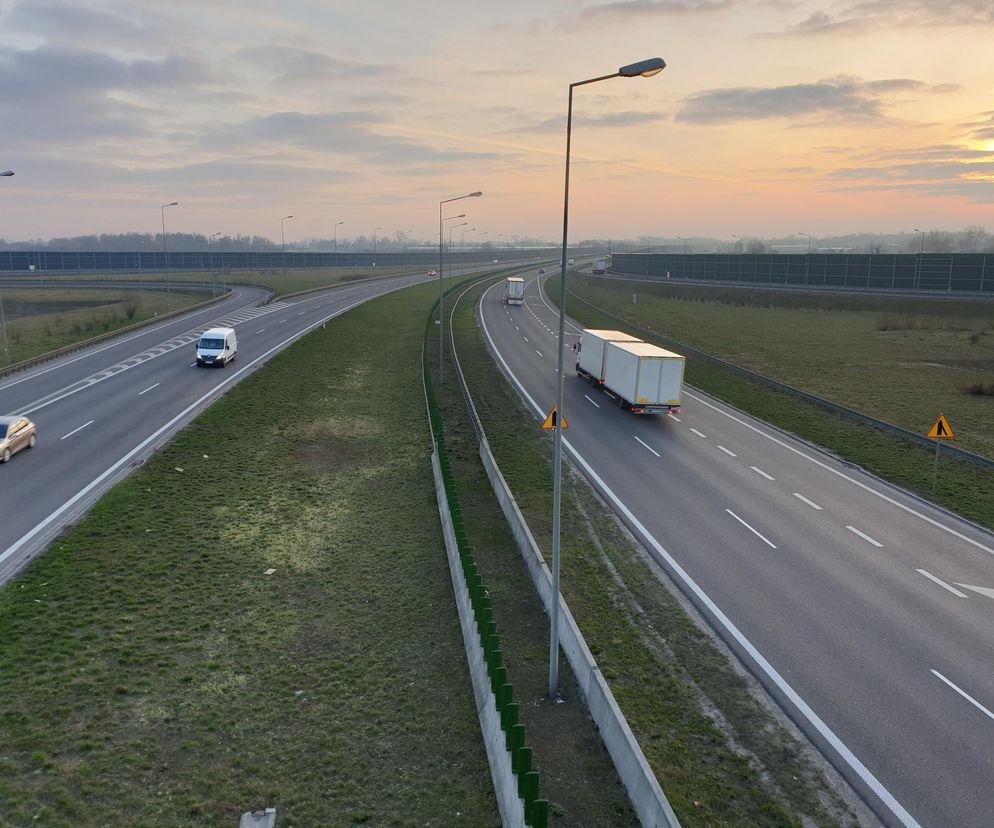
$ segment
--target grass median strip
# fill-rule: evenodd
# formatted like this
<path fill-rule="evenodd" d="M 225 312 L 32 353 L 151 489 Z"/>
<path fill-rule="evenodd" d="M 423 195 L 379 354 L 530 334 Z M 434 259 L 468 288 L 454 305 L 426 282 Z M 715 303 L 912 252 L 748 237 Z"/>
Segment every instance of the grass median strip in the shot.
<path fill-rule="evenodd" d="M 213 406 L 146 466 L 116 488 L 0 596 L 0 793 L 5 824 L 59 826 L 202 825 L 235 824 L 241 811 L 276 804 L 282 825 L 498 825 L 499 821 L 468 676 L 434 496 L 420 369 L 421 338 L 434 284 L 393 294 L 355 309 L 277 357 Z"/>
<path fill-rule="evenodd" d="M 660 572 L 579 475 L 564 478 L 562 533 L 562 588 L 565 598 L 682 825 L 836 825 L 857 823 L 857 816 L 828 782 L 806 746 L 788 731 L 753 692 L 751 682 L 736 671 L 711 636 L 690 618 L 679 600 L 664 586 Z M 551 532 L 551 442 L 502 377 L 483 342 L 473 316 L 476 291 L 460 302 L 457 329 L 460 360 L 493 452 L 541 548 L 548 555 Z M 516 685 L 532 669 L 534 686 L 540 689 L 545 678 L 547 649 L 527 651 L 524 636 L 514 660 Z M 543 738 L 540 727 L 528 726 L 538 756 L 554 755 L 555 734 Z M 495 613 L 501 614 L 500 598 L 513 608 L 521 589 L 508 589 L 495 599 Z M 493 566 L 512 567 L 494 554 Z M 551 774 L 543 767 L 543 786 Z"/>

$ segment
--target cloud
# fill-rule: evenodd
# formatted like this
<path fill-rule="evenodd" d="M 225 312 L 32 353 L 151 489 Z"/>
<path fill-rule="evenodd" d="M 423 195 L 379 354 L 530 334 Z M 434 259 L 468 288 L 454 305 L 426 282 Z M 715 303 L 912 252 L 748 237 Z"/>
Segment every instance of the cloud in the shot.
<path fill-rule="evenodd" d="M 580 10 L 573 18 L 578 25 L 599 25 L 616 22 L 627 24 L 641 19 L 664 16 L 711 13 L 725 9 L 736 4 L 734 0 L 620 0 L 616 2 L 596 3 Z"/>
<path fill-rule="evenodd" d="M 777 34 L 805 36 L 826 36 L 868 33 L 883 29 L 925 29 L 994 26 L 994 5 L 986 0 L 862 0 L 844 6 L 834 15 L 819 10 L 800 22 L 790 25 Z"/>
<path fill-rule="evenodd" d="M 427 162 L 448 162 L 491 160 L 501 158 L 501 154 L 444 150 L 389 134 L 389 124 L 382 115 L 367 110 L 327 113 L 280 112 L 206 132 L 201 141 L 202 146 L 210 149 L 278 146 L 361 157 L 366 162 L 383 164 L 406 165 Z"/>
<path fill-rule="evenodd" d="M 920 92 L 929 88 L 925 83 L 910 79 L 886 79 L 874 81 L 863 81 L 855 77 L 842 76 L 811 83 L 774 87 L 738 87 L 703 91 L 685 98 L 675 120 L 688 123 L 715 124 L 773 119 L 804 118 L 812 116 L 826 116 L 861 122 L 885 120 L 883 96 L 909 92 Z"/>
<path fill-rule="evenodd" d="M 663 120 L 664 116 L 657 112 L 646 112 L 631 110 L 625 110 L 597 116 L 574 116 L 573 120 L 574 126 L 585 128 L 613 128 L 640 124 L 653 123 Z M 565 133 L 566 121 L 565 116 L 558 116 L 527 124 L 522 124 L 504 131 L 504 134 L 527 133 Z"/>
<path fill-rule="evenodd" d="M 131 92 L 138 99 L 153 91 L 195 89 L 212 80 L 212 73 L 205 63 L 188 58 L 173 56 L 162 59 L 125 61 L 91 51 L 44 46 L 31 50 L 0 52 L 0 120 L 4 125 L 4 139 L 8 146 L 35 146 L 39 141 L 79 146 L 80 141 L 107 138 L 133 139 L 148 133 L 149 110 L 139 103 L 125 101 L 113 93 Z"/>
<path fill-rule="evenodd" d="M 241 60 L 271 72 L 276 82 L 283 83 L 289 82 L 315 84 L 338 79 L 345 79 L 353 82 L 367 78 L 379 79 L 397 73 L 397 68 L 387 65 L 345 60 L 318 51 L 283 45 L 268 45 L 263 47 L 254 47 L 241 50 L 237 55 Z"/>

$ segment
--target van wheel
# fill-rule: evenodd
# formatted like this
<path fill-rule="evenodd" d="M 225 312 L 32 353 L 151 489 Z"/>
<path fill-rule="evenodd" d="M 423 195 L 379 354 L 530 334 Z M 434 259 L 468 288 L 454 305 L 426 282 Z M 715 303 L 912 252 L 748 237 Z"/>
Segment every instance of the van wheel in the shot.
<path fill-rule="evenodd" d="M 4 450 L 2 458 L 0 458 L 0 462 L 5 463 L 9 462 L 11 456 L 11 452 L 9 448 Z"/>
<path fill-rule="evenodd" d="M 29 440 L 28 448 L 32 448 L 35 447 L 36 443 L 36 435 L 32 434 Z"/>

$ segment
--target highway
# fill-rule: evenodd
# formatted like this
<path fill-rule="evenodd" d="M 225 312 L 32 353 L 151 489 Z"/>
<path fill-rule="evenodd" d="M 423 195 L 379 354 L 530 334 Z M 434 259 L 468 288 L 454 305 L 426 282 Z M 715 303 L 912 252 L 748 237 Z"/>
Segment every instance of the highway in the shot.
<path fill-rule="evenodd" d="M 639 416 L 619 409 L 610 395 L 576 376 L 572 350 L 565 353 L 564 449 L 764 686 L 888 825 L 990 826 L 994 809 L 994 536 L 696 390 L 686 389 L 682 412 L 675 416 Z M 525 306 L 503 306 L 500 282 L 485 292 L 480 309 L 485 341 L 540 420 L 555 403 L 558 317 L 532 276 L 526 278 Z M 566 348 L 577 342 L 579 328 L 567 323 Z"/>
<path fill-rule="evenodd" d="M 114 339 L 0 380 L 0 413 L 28 415 L 38 427 L 38 446 L 20 452 L 0 468 L 0 585 L 6 582 L 68 525 L 78 520 L 108 488 L 139 466 L 220 395 L 306 333 L 355 306 L 390 291 L 425 281 L 423 274 L 341 286 L 263 305 L 268 292 L 257 288 L 235 287 L 229 296 L 215 304 Z M 234 327 L 239 345 L 235 361 L 222 369 L 196 368 L 194 346 L 203 330 L 217 325 Z"/>

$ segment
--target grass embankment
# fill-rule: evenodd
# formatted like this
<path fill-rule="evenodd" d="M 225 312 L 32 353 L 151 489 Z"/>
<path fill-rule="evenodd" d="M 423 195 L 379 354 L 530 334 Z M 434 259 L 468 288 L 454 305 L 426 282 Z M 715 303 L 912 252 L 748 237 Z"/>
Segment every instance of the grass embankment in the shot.
<path fill-rule="evenodd" d="M 690 618 L 661 581 L 657 571 L 582 478 L 567 476 L 564 482 L 562 533 L 562 591 L 648 760 L 683 825 L 750 825 L 851 824 L 857 820 L 807 759 L 801 745 L 776 721 L 709 637 Z M 547 618 L 535 618 L 530 584 L 518 551 L 500 527 L 486 523 L 494 514 L 481 508 L 479 529 L 467 515 L 467 527 L 491 596 L 511 679 L 534 703 L 522 705 L 521 716 L 541 774 L 542 795 L 561 805 L 562 783 L 583 786 L 590 778 L 558 779 L 570 769 L 556 765 L 556 749 L 572 740 L 585 744 L 586 737 L 561 726 L 568 712 L 576 715 L 578 699 L 567 684 L 567 712 L 540 701 L 546 689 L 548 662 Z M 544 554 L 551 548 L 551 442 L 500 375 L 482 340 L 473 315 L 478 288 L 461 300 L 455 322 L 460 359 L 494 454 Z M 475 455 L 475 445 L 462 427 L 458 478 L 464 514 L 472 497 L 481 498 L 488 485 Z M 617 815 L 602 817 L 603 809 L 586 821 L 583 811 L 561 811 L 563 825 L 623 824 L 631 818 L 628 804 L 616 795 Z M 450 400 L 452 412 L 446 414 L 447 441 L 464 415 L 457 400 Z M 560 669 L 565 682 L 573 680 L 565 661 Z"/>
<path fill-rule="evenodd" d="M 275 804 L 281 825 L 497 825 L 499 821 L 468 675 L 434 495 L 420 369 L 421 335 L 435 286 L 402 291 L 351 311 L 279 356 L 224 397 L 147 464 L 115 489 L 0 595 L 0 795 L 5 826 L 235 825 L 241 811 Z"/>
<path fill-rule="evenodd" d="M 204 301 L 207 297 L 204 293 L 175 290 L 170 292 L 99 289 L 48 288 L 44 289 L 3 289 L 3 296 L 10 361 L 15 363 L 159 316 Z"/>
<path fill-rule="evenodd" d="M 959 447 L 994 458 L 994 397 L 965 393 L 968 385 L 994 383 L 994 307 L 987 303 L 889 297 L 772 295 L 768 292 L 702 288 L 699 298 L 693 288 L 637 285 L 637 303 L 632 304 L 632 283 L 601 283 L 589 277 L 572 276 L 569 287 L 577 295 L 631 321 L 713 355 L 924 435 L 941 412 L 951 421 Z M 934 451 L 831 413 L 688 355 L 685 381 L 759 418 L 821 446 L 871 472 L 987 526 L 994 527 L 994 476 L 987 469 L 941 457 L 936 490 L 932 490 Z M 618 320 L 574 300 L 568 307 L 569 315 L 588 328 L 624 328 Z M 558 291 L 546 283 L 550 302 L 558 305 Z"/>

